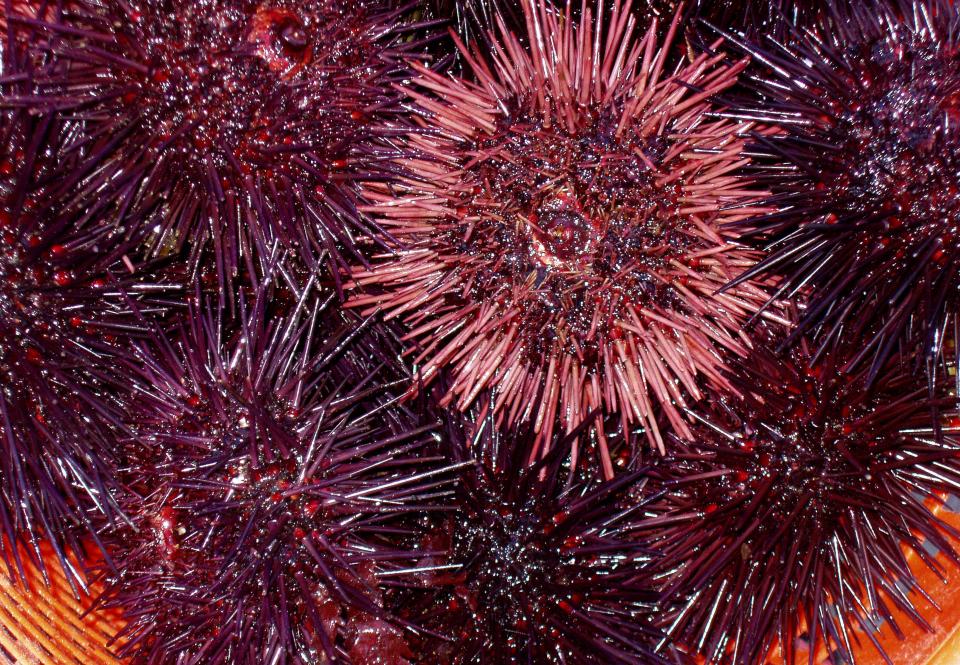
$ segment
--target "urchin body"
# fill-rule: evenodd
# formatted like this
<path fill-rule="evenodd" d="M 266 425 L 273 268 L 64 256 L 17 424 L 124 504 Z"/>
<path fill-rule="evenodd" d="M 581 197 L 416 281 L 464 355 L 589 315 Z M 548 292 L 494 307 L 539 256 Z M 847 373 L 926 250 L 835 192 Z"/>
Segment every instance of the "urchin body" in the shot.
<path fill-rule="evenodd" d="M 741 134 L 749 127 L 707 117 L 711 97 L 733 84 L 743 64 L 725 65 L 721 56 L 702 56 L 668 76 L 665 71 L 671 39 L 658 46 L 655 27 L 640 37 L 623 28 L 629 6 L 596 17 L 586 9 L 578 22 L 535 1 L 525 6 L 528 29 L 547 41 L 528 50 L 516 35 L 506 32 L 492 46 L 498 57 L 488 64 L 475 52 L 463 50 L 476 82 L 440 76 L 423 69 L 411 95 L 422 109 L 424 132 L 406 137 L 426 158 L 401 163 L 422 178 L 406 180 L 400 190 L 370 187 L 371 211 L 402 245 L 395 254 L 379 257 L 370 270 L 357 269 L 351 306 L 384 310 L 389 317 L 402 317 L 410 327 L 424 379 L 429 382 L 445 367 L 455 376 L 445 402 L 465 410 L 486 387 L 497 391 L 500 423 L 533 423 L 546 447 L 558 417 L 567 431 L 596 407 L 621 412 L 623 428 L 644 427 L 650 442 L 663 448 L 657 414 L 684 432 L 683 405 L 701 395 L 700 381 L 721 384 L 721 354 L 744 352 L 740 329 L 767 298 L 757 284 L 747 284 L 735 293 L 715 294 L 726 278 L 752 264 L 754 254 L 729 242 L 721 228 L 754 215 L 760 192 L 737 173 L 746 162 Z M 613 471 L 601 436 L 601 460 L 607 474 Z"/>
<path fill-rule="evenodd" d="M 84 0 L 43 16 L 29 52 L 35 74 L 28 79 L 29 94 L 5 96 L 3 105 L 54 111 L 56 130 L 68 138 L 57 158 L 61 166 L 56 185 L 40 203 L 76 225 L 111 224 L 121 229 L 151 256 L 182 251 L 195 271 L 218 275 L 223 290 L 232 290 L 232 280 L 251 266 L 261 271 L 273 244 L 284 246 L 304 267 L 347 266 L 342 254 L 354 256 L 357 237 L 378 236 L 378 231 L 357 209 L 357 179 L 385 179 L 372 120 L 388 125 L 396 119 L 398 97 L 391 85 L 406 75 L 405 56 L 414 57 L 418 41 L 402 38 L 406 24 L 390 3 L 336 2 L 177 2 L 167 5 L 150 0 L 97 2 Z"/>
<path fill-rule="evenodd" d="M 382 608 L 383 579 L 401 580 L 420 553 L 410 551 L 391 538 L 407 531 L 400 518 L 418 509 L 431 510 L 433 493 L 446 482 L 443 467 L 427 450 L 433 443 L 432 426 L 399 406 L 391 387 L 401 380 L 391 336 L 351 317 L 341 317 L 330 304 L 336 297 L 305 287 L 293 303 L 263 283 L 238 306 L 241 320 L 232 321 L 213 299 L 202 299 L 175 333 L 161 333 L 139 346 L 130 389 L 120 395 L 132 435 L 119 452 L 129 460 L 122 477 L 131 491 L 123 505 L 133 524 L 104 524 L 102 536 L 119 567 L 102 573 L 108 589 L 102 603 L 121 608 L 128 622 L 121 632 L 123 654 L 150 665 L 183 658 L 212 663 L 249 664 L 339 661 L 406 663 L 403 630 Z"/>
<path fill-rule="evenodd" d="M 6 449 L 0 469 L 4 543 L 0 551 L 9 564 L 23 565 L 16 550 L 22 542 L 34 547 L 42 538 L 52 543 L 71 584 L 76 574 L 63 557 L 67 554 L 83 555 L 80 539 L 91 535 L 86 511 L 100 511 L 116 516 L 116 509 L 106 491 L 115 487 L 106 443 L 112 435 L 108 424 L 115 415 L 106 393 L 110 373 L 94 367 L 100 358 L 115 356 L 112 342 L 98 338 L 103 324 L 109 327 L 110 305 L 104 295 L 107 289 L 72 283 L 75 275 L 51 262 L 49 250 L 37 256 L 18 228 L 0 229 L 0 422 Z"/>
<path fill-rule="evenodd" d="M 852 377 L 843 372 L 844 357 L 823 358 L 814 368 L 811 356 L 799 350 L 787 359 L 760 348 L 742 372 L 742 382 L 753 386 L 754 396 L 705 411 L 689 445 L 667 466 L 673 487 L 666 497 L 671 507 L 653 523 L 671 525 L 662 531 L 665 570 L 675 571 L 666 582 L 666 597 L 683 600 L 671 628 L 673 638 L 695 646 L 712 663 L 765 663 L 773 644 L 786 663 L 806 662 L 798 643 L 803 629 L 809 651 L 826 648 L 852 660 L 852 643 L 861 632 L 869 637 L 882 620 L 895 624 L 902 615 L 922 623 L 914 599 L 902 590 L 916 584 L 905 552 L 915 553 L 937 572 L 938 568 L 921 550 L 927 543 L 957 557 L 949 541 L 954 532 L 935 515 L 924 501 L 935 501 L 957 481 L 960 470 L 960 448 L 953 430 L 936 430 L 929 414 L 950 404 L 946 394 L 931 402 L 925 382 L 894 365 L 878 376 L 871 391 L 866 372 Z"/>
<path fill-rule="evenodd" d="M 784 47 L 767 44 L 746 47 L 755 54 L 761 72 L 757 79 L 765 101 L 744 114 L 784 124 L 782 133 L 762 143 L 761 150 L 786 167 L 768 182 L 783 210 L 757 222 L 758 235 L 770 255 L 749 276 L 764 273 L 781 278 L 785 293 L 811 289 L 810 300 L 794 339 L 810 332 L 829 342 L 857 333 L 866 340 L 850 364 L 870 363 L 875 371 L 899 348 L 923 348 L 917 362 L 936 368 L 957 311 L 958 266 L 956 232 L 960 211 L 960 164 L 957 160 L 957 89 L 960 73 L 953 36 L 960 19 L 956 5 L 936 0 L 905 2 L 878 0 L 862 4 L 836 2 L 832 19 L 819 21 L 815 37 L 798 32 L 785 39 Z"/>
<path fill-rule="evenodd" d="M 437 571 L 423 573 L 424 590 L 398 597 L 404 615 L 429 630 L 415 645 L 416 661 L 441 665 L 480 663 L 638 663 L 658 665 L 674 662 L 675 654 L 657 627 L 658 596 L 648 563 L 655 555 L 632 531 L 634 523 L 655 492 L 646 486 L 646 469 L 634 470 L 613 481 L 595 482 L 575 471 L 572 483 L 560 453 L 529 467 L 525 463 L 537 441 L 530 431 L 497 431 L 489 413 L 475 424 L 462 419 L 447 436 L 453 459 L 469 461 L 454 499 L 456 509 L 440 519 L 427 543 L 442 552 L 435 560 Z M 557 452 L 569 444 L 557 442 Z"/>
<path fill-rule="evenodd" d="M 117 412 L 109 391 L 121 380 L 115 365 L 127 355 L 125 343 L 145 331 L 144 317 L 169 311 L 168 295 L 177 290 L 173 273 L 160 274 L 159 265 L 130 260 L 122 232 L 108 226 L 91 228 L 75 227 L 55 216 L 46 215 L 37 202 L 49 190 L 56 166 L 51 158 L 65 138 L 52 131 L 49 115 L 5 107 L 0 114 L 0 377 L 0 422 L 5 452 L 0 468 L 3 557 L 20 567 L 19 544 L 27 544 L 30 558 L 38 550 L 40 538 L 47 539 L 71 583 L 80 583 L 74 565 L 67 562 L 67 553 L 84 558 L 82 539 L 92 534 L 91 516 L 117 517 L 112 493 L 117 488 L 109 442 L 117 435 Z M 3 45 L 4 97 L 26 94 L 30 84 L 24 57 L 26 32 L 11 24 Z M 98 251 L 108 245 L 113 251 Z"/>

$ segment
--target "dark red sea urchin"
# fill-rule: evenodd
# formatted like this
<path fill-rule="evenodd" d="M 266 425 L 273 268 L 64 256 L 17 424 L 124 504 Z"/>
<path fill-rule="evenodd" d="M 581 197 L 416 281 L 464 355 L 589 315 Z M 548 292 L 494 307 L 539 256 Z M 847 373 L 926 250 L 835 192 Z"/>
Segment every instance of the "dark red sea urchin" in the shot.
<path fill-rule="evenodd" d="M 122 355 L 122 339 L 143 331 L 142 318 L 165 308 L 164 292 L 171 288 L 155 280 L 150 268 L 127 259 L 111 260 L 95 251 L 99 242 L 114 247 L 121 256 L 127 247 L 108 226 L 80 230 L 36 212 L 34 202 L 52 168 L 49 158 L 63 138 L 51 130 L 51 118 L 17 109 L 0 111 L 0 497 L 0 551 L 9 564 L 23 565 L 13 543 L 26 543 L 39 566 L 45 565 L 36 544 L 41 537 L 48 538 L 70 581 L 78 581 L 64 555 L 84 551 L 77 539 L 90 533 L 87 510 L 115 516 L 110 491 L 116 487 L 109 453 L 119 416 L 109 397 L 108 388 L 119 380 L 113 370 L 115 357 Z M 5 95 L 18 94 L 25 79 L 24 41 L 30 35 L 9 27 L 4 38 L 0 90 Z"/>
<path fill-rule="evenodd" d="M 159 335 L 151 345 L 142 344 L 124 403 L 132 435 L 125 452 L 131 461 L 123 476 L 136 497 L 123 505 L 132 523 L 105 529 L 103 537 L 115 559 L 119 575 L 107 570 L 108 591 L 100 603 L 121 608 L 129 623 L 120 634 L 119 652 L 145 664 L 245 665 L 348 662 L 407 665 L 403 629 L 381 610 L 381 586 L 413 575 L 423 552 L 397 549 L 393 537 L 409 533 L 401 518 L 418 509 L 430 509 L 452 479 L 441 459 L 431 455 L 436 423 L 423 423 L 399 404 L 392 385 L 404 387 L 409 379 L 396 373 L 397 342 L 390 334 L 335 311 L 335 294 L 323 294 L 310 285 L 295 295 L 264 282 L 240 300 L 239 321 L 227 322 L 213 299 L 193 310 L 176 334 Z"/>
<path fill-rule="evenodd" d="M 733 84 L 745 63 L 725 65 L 722 55 L 703 55 L 671 72 L 664 67 L 678 20 L 658 47 L 654 23 L 642 38 L 636 33 L 629 3 L 609 9 L 583 7 L 580 22 L 547 9 L 543 2 L 532 0 L 524 4 L 532 51 L 510 32 L 491 42 L 491 60 L 461 48 L 477 82 L 442 76 L 422 68 L 410 93 L 422 110 L 424 129 L 404 138 L 422 157 L 400 163 L 420 176 L 391 189 L 369 186 L 367 196 L 379 202 L 371 211 L 402 244 L 396 252 L 379 256 L 370 270 L 356 270 L 350 305 L 405 320 L 427 383 L 445 366 L 455 375 L 446 403 L 465 410 L 487 386 L 496 389 L 499 425 L 531 423 L 546 448 L 558 415 L 568 431 L 597 407 L 622 414 L 623 427 L 644 426 L 652 443 L 664 447 L 655 414 L 660 407 L 673 428 L 688 433 L 682 410 L 691 398 L 699 399 L 701 378 L 721 385 L 721 352 L 743 353 L 741 328 L 769 296 L 751 283 L 717 296 L 719 286 L 752 263 L 755 255 L 722 239 L 720 227 L 749 217 L 762 194 L 736 172 L 748 162 L 740 136 L 752 127 L 712 117 L 711 97 Z M 605 443 L 599 446 L 605 472 L 613 472 Z"/>
<path fill-rule="evenodd" d="M 155 256 L 186 247 L 194 267 L 207 264 L 228 280 L 258 257 L 252 249 L 270 247 L 275 240 L 296 251 L 310 269 L 324 260 L 345 268 L 342 251 L 359 261 L 354 249 L 356 236 L 380 236 L 378 229 L 356 211 L 356 181 L 390 177 L 376 139 L 391 132 L 399 97 L 390 84 L 406 76 L 405 57 L 416 57 L 418 41 L 404 38 L 410 27 L 388 0 L 266 0 L 72 0 L 60 3 L 37 21 L 12 12 L 10 22 L 33 29 L 31 85 L 27 92 L 3 95 L 0 105 L 57 112 L 65 143 L 55 184 L 45 202 L 78 225 L 109 222 L 139 240 Z"/>
<path fill-rule="evenodd" d="M 722 401 L 701 417 L 688 448 L 678 442 L 675 457 L 664 462 L 674 480 L 666 483 L 664 498 L 671 507 L 650 522 L 663 530 L 658 545 L 667 577 L 666 600 L 682 602 L 680 611 L 668 619 L 671 638 L 704 654 L 708 662 L 742 665 L 764 664 L 771 646 L 778 642 L 779 658 L 788 665 L 808 661 L 797 649 L 801 637 L 815 654 L 821 648 L 836 655 L 832 662 L 854 662 L 854 645 L 871 641 L 881 650 L 872 633 L 884 621 L 899 635 L 894 610 L 928 627 L 916 604 L 922 593 L 908 565 L 908 555 L 937 572 L 941 567 L 930 552 L 940 549 L 957 565 L 960 559 L 951 544 L 959 534 L 938 519 L 927 505 L 960 488 L 960 441 L 955 418 L 937 436 L 930 412 L 952 402 L 944 395 L 933 406 L 923 377 L 904 372 L 898 363 L 888 365 L 868 390 L 866 371 L 852 376 L 841 371 L 844 359 L 830 355 L 813 368 L 802 344 L 786 359 L 761 347 L 740 366 L 740 386 L 754 393 L 742 401 Z"/>
<path fill-rule="evenodd" d="M 905 338 L 925 351 L 917 357 L 933 368 L 947 338 L 955 335 L 960 288 L 960 132 L 960 66 L 957 37 L 960 32 L 960 6 L 950 0 L 834 0 L 830 21 L 823 21 L 815 32 L 794 34 L 784 45 L 768 42 L 743 46 L 757 57 L 760 103 L 748 105 L 738 116 L 782 125 L 782 135 L 760 139 L 761 149 L 787 165 L 767 182 L 781 211 L 755 223 L 770 255 L 744 278 L 763 273 L 782 276 L 785 294 L 813 286 L 812 299 L 794 338 L 812 331 L 827 341 L 861 333 L 863 345 L 851 362 L 868 361 L 876 371 Z"/>
<path fill-rule="evenodd" d="M 446 557 L 436 557 L 437 571 L 423 575 L 426 591 L 416 592 L 419 603 L 401 594 L 397 612 L 408 612 L 412 621 L 437 633 L 416 643 L 416 662 L 422 665 L 528 664 L 614 664 L 666 665 L 678 658 L 656 626 L 659 596 L 648 567 L 651 553 L 630 529 L 641 518 L 655 493 L 646 485 L 646 469 L 634 469 L 611 481 L 592 482 L 569 470 L 560 452 L 570 445 L 559 441 L 548 457 L 531 466 L 526 463 L 537 444 L 531 429 L 498 432 L 489 411 L 482 410 L 476 423 L 448 420 L 448 441 L 453 459 L 474 463 L 464 469 L 453 512 L 440 521 L 426 548 L 448 550 Z"/>

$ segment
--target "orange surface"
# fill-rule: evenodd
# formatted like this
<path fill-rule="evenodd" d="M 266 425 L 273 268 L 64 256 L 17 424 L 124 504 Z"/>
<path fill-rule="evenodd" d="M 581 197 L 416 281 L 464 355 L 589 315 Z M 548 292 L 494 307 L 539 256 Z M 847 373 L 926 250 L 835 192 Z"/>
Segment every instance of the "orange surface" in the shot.
<path fill-rule="evenodd" d="M 938 558 L 944 565 L 945 582 L 926 566 L 915 560 L 915 555 L 907 555 L 918 565 L 913 566 L 917 581 L 940 610 L 939 612 L 918 594 L 912 596 L 920 612 L 933 628 L 932 633 L 905 617 L 896 616 L 898 624 L 904 635 L 904 639 L 900 641 L 888 625 L 884 625 L 876 636 L 893 665 L 960 665 L 960 568 L 945 561 L 942 555 Z M 854 652 L 857 665 L 887 665 L 887 661 L 883 659 L 870 642 L 864 638 Z M 930 508 L 946 523 L 960 531 L 960 515 L 936 506 Z M 821 649 L 815 662 L 821 665 L 830 665 L 825 652 Z M 770 665 L 780 665 L 776 658 L 770 660 Z"/>
<path fill-rule="evenodd" d="M 888 627 L 881 631 L 881 643 L 895 665 L 960 665 L 960 568 L 947 564 L 944 572 L 947 579 L 945 584 L 925 566 L 914 566 L 917 579 L 941 610 L 937 612 L 923 604 L 919 605 L 925 617 L 936 630 L 931 634 L 908 620 L 899 623 L 907 638 L 899 641 Z M 884 661 L 874 652 L 866 650 L 857 660 L 858 665 L 883 665 Z M 943 510 L 940 514 L 941 520 L 960 530 L 960 515 Z"/>
<path fill-rule="evenodd" d="M 82 615 L 87 599 L 77 599 L 62 572 L 55 566 L 51 566 L 49 587 L 45 586 L 38 573 L 28 573 L 31 590 L 11 581 L 4 573 L 0 575 L 0 663 L 20 665 L 120 665 L 105 645 L 116 630 L 116 626 L 108 616 L 99 614 Z"/>

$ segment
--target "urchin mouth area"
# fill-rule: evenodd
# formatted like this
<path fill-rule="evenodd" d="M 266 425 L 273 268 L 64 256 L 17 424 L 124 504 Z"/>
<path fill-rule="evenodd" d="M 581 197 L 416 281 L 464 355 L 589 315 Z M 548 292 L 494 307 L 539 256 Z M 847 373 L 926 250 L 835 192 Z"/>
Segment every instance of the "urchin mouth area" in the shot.
<path fill-rule="evenodd" d="M 291 10 L 261 5 L 253 16 L 248 41 L 256 46 L 257 53 L 272 71 L 284 77 L 290 77 L 296 74 L 298 70 L 310 62 L 313 55 L 310 38 L 301 17 Z"/>
<path fill-rule="evenodd" d="M 530 245 L 533 260 L 545 267 L 568 272 L 582 272 L 590 270 L 596 250 L 602 239 L 602 221 L 589 218 L 580 206 L 576 194 L 562 190 L 544 196 L 535 210 L 526 217 L 526 227 L 532 241 Z"/>
<path fill-rule="evenodd" d="M 629 320 L 636 307 L 671 308 L 679 302 L 671 276 L 676 261 L 683 261 L 700 241 L 692 229 L 692 221 L 681 214 L 683 186 L 660 173 L 665 151 L 660 138 L 644 138 L 628 132 L 620 136 L 613 120 L 615 113 L 590 113 L 585 127 L 571 132 L 536 115 L 515 114 L 502 120 L 495 132 L 483 136 L 468 150 L 474 182 L 471 200 L 458 208 L 458 218 L 450 229 L 448 243 L 482 262 L 479 277 L 471 282 L 472 299 L 498 302 L 521 309 L 517 324 L 521 335 L 541 336 L 549 320 L 561 320 L 578 337 L 581 348 L 615 326 L 617 320 Z"/>
<path fill-rule="evenodd" d="M 471 587 L 467 589 L 471 606 L 481 608 L 486 620 L 492 622 L 505 621 L 504 628 L 513 628 L 516 624 L 531 618 L 545 597 L 547 579 L 557 562 L 551 560 L 551 543 L 539 542 L 538 535 L 543 536 L 543 529 L 534 513 L 521 507 L 491 504 L 482 509 L 459 530 L 455 533 L 453 545 L 456 558 L 473 569 Z"/>
<path fill-rule="evenodd" d="M 853 442 L 826 432 L 820 427 L 804 426 L 793 432 L 771 432 L 760 435 L 759 440 L 752 448 L 753 455 L 747 461 L 746 470 L 742 467 L 731 476 L 734 491 L 738 493 L 759 491 L 768 482 L 775 483 L 777 489 L 772 491 L 769 498 L 777 506 L 776 511 L 784 517 L 798 508 L 797 501 L 804 501 L 804 510 L 816 510 L 821 493 L 835 491 L 849 478 L 862 473 Z M 735 461 L 733 468 L 739 466 Z"/>
<path fill-rule="evenodd" d="M 493 203 L 505 216 L 515 218 L 516 249 L 526 248 L 528 262 L 561 273 L 594 279 L 633 269 L 643 269 L 645 263 L 682 252 L 691 237 L 684 233 L 686 223 L 679 213 L 681 188 L 666 181 L 660 172 L 664 148 L 661 141 L 618 131 L 613 111 L 586 113 L 586 127 L 570 132 L 535 115 L 520 114 L 503 119 L 496 132 L 482 137 L 470 151 L 477 163 L 473 169 L 484 201 Z M 482 218 L 485 212 L 482 205 L 473 216 Z"/>
<path fill-rule="evenodd" d="M 786 403 L 779 419 L 758 426 L 762 420 L 748 416 L 748 421 L 736 435 L 741 451 L 722 453 L 731 472 L 722 482 L 731 498 L 764 494 L 772 512 L 784 518 L 792 514 L 802 514 L 828 520 L 836 517 L 834 494 L 851 489 L 866 490 L 873 478 L 871 473 L 874 463 L 884 454 L 879 450 L 883 443 L 876 438 L 870 418 L 874 404 L 869 402 L 852 406 L 844 401 L 845 387 L 834 385 L 827 387 L 805 381 L 787 384 L 794 398 Z"/>

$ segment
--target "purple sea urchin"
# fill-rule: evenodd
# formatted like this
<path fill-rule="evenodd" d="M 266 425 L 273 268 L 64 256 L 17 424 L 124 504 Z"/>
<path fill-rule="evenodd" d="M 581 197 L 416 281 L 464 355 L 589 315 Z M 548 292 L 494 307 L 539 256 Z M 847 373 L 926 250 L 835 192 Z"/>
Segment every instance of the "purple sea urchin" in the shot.
<path fill-rule="evenodd" d="M 53 186 L 44 202 L 76 225 L 111 224 L 143 243 L 152 256 L 185 248 L 193 266 L 215 265 L 223 281 L 242 269 L 252 246 L 270 246 L 276 240 L 298 253 L 309 269 L 326 260 L 340 268 L 347 266 L 340 252 L 354 255 L 355 236 L 379 236 L 379 232 L 356 208 L 356 181 L 389 178 L 384 155 L 373 145 L 379 135 L 389 134 L 399 98 L 390 85 L 406 75 L 405 57 L 415 57 L 418 41 L 403 38 L 408 26 L 389 2 L 272 0 L 264 3 L 248 1 L 75 0 L 35 21 L 14 12 L 8 20 L 33 30 L 31 84 L 0 98 L 0 105 L 57 113 L 59 130 L 66 136 Z M 220 288 L 232 290 L 228 280 Z"/>
<path fill-rule="evenodd" d="M 165 309 L 164 292 L 173 288 L 155 279 L 150 267 L 125 257 L 110 261 L 96 252 L 97 243 L 112 244 L 121 256 L 126 246 L 109 228 L 78 229 L 41 215 L 32 204 L 52 168 L 48 158 L 61 138 L 51 131 L 50 117 L 7 108 L 0 115 L 0 495 L 0 553 L 23 572 L 16 544 L 26 543 L 37 565 L 45 565 L 37 546 L 40 537 L 48 538 L 71 583 L 80 581 L 65 555 L 84 553 L 78 538 L 90 534 L 87 511 L 116 516 L 110 492 L 116 487 L 109 445 L 120 417 L 106 392 L 117 381 L 112 360 L 123 354 L 121 338 L 137 334 L 142 318 L 156 308 Z M 9 26 L 3 45 L 1 94 L 18 94 L 25 79 L 22 38 L 27 37 Z"/>
<path fill-rule="evenodd" d="M 936 432 L 930 413 L 952 402 L 946 394 L 932 405 L 925 381 L 891 362 L 868 389 L 866 372 L 850 375 L 842 372 L 843 358 L 832 354 L 814 365 L 802 344 L 786 359 L 761 347 L 737 369 L 746 399 L 725 401 L 701 417 L 688 448 L 678 442 L 675 457 L 664 464 L 673 480 L 666 483 L 665 500 L 671 507 L 650 522 L 663 529 L 658 544 L 667 578 L 666 599 L 681 602 L 681 609 L 668 620 L 672 638 L 703 653 L 709 663 L 763 664 L 775 640 L 786 665 L 807 661 L 797 653 L 797 640 L 803 630 L 812 655 L 820 646 L 838 654 L 837 662 L 853 662 L 854 645 L 874 639 L 873 630 L 885 620 L 899 636 L 895 613 L 927 626 L 915 603 L 919 593 L 905 551 L 939 574 L 940 566 L 925 547 L 939 548 L 958 564 L 960 559 L 950 543 L 959 535 L 933 514 L 925 502 L 960 488 L 960 443 L 954 423 Z"/>
<path fill-rule="evenodd" d="M 743 45 L 756 56 L 760 70 L 755 77 L 763 101 L 736 115 L 781 124 L 782 134 L 760 139 L 761 149 L 787 165 L 767 181 L 781 210 L 755 223 L 770 255 L 743 277 L 750 280 L 760 273 L 781 275 L 785 294 L 813 286 L 810 304 L 793 339 L 812 332 L 828 341 L 851 335 L 851 327 L 864 333 L 863 345 L 851 364 L 868 361 L 876 372 L 906 337 L 925 351 L 917 357 L 932 365 L 941 351 L 945 335 L 955 328 L 960 267 L 956 233 L 960 210 L 960 168 L 956 126 L 960 104 L 960 60 L 956 58 L 960 8 L 949 0 L 873 0 L 832 3 L 832 15 L 813 33 L 795 33 L 783 44 Z"/>
<path fill-rule="evenodd" d="M 387 333 L 330 308 L 335 295 L 319 293 L 312 285 L 286 296 L 264 281 L 240 300 L 238 322 L 224 320 L 214 300 L 194 309 L 176 334 L 161 335 L 151 344 L 141 344 L 133 387 L 124 400 L 131 431 L 125 480 L 138 497 L 123 506 L 133 523 L 106 529 L 103 536 L 122 573 L 106 575 L 110 587 L 102 603 L 120 606 L 129 622 L 120 635 L 120 652 L 148 665 L 174 662 L 241 665 L 314 662 L 406 663 L 403 630 L 380 608 L 381 578 L 403 580 L 424 553 L 394 546 L 391 535 L 403 530 L 398 518 L 418 509 L 429 510 L 451 476 L 432 453 L 434 423 L 424 423 L 398 404 L 391 386 L 410 380 L 396 373 L 397 343 Z"/>
<path fill-rule="evenodd" d="M 498 431 L 489 411 L 482 410 L 476 425 L 450 425 L 449 436 L 453 459 L 475 462 L 464 469 L 456 509 L 441 523 L 429 549 L 448 549 L 441 572 L 425 576 L 427 603 L 412 603 L 403 595 L 399 611 L 418 612 L 409 618 L 442 637 L 423 640 L 417 653 L 417 663 L 441 665 L 483 663 L 640 663 L 648 665 L 674 662 L 676 656 L 654 624 L 659 611 L 658 596 L 648 566 L 651 554 L 631 531 L 632 522 L 639 519 L 654 494 L 646 486 L 644 468 L 609 481 L 574 480 L 560 453 L 570 445 L 559 441 L 548 457 L 532 465 L 527 464 L 538 439 L 527 425 L 526 431 Z"/>
<path fill-rule="evenodd" d="M 395 252 L 379 256 L 370 270 L 356 269 L 349 306 L 382 311 L 409 324 L 426 383 L 446 366 L 455 376 L 445 403 L 466 410 L 485 387 L 496 389 L 499 425 L 532 423 L 546 449 L 558 416 L 568 432 L 596 407 L 621 412 L 623 427 L 644 426 L 652 443 L 664 448 L 655 413 L 661 408 L 671 426 L 686 434 L 683 406 L 701 395 L 701 378 L 723 386 L 721 352 L 744 353 L 741 327 L 769 297 L 757 285 L 745 283 L 721 296 L 715 293 L 725 281 L 753 263 L 754 254 L 723 239 L 720 227 L 750 217 L 763 193 L 736 172 L 748 162 L 740 136 L 753 126 L 712 118 L 711 97 L 732 85 L 745 64 L 724 65 L 722 55 L 703 55 L 671 72 L 665 66 L 679 16 L 658 47 L 655 23 L 642 37 L 635 33 L 630 3 L 595 12 L 585 7 L 578 22 L 548 9 L 542 1 L 524 3 L 531 51 L 511 32 L 492 43 L 489 63 L 477 51 L 461 50 L 477 82 L 442 76 L 421 67 L 410 93 L 422 110 L 424 128 L 404 138 L 423 158 L 399 160 L 404 168 L 421 176 L 390 187 L 369 186 L 367 196 L 378 203 L 370 210 L 402 245 Z M 606 445 L 600 443 L 604 472 L 613 473 Z"/>

